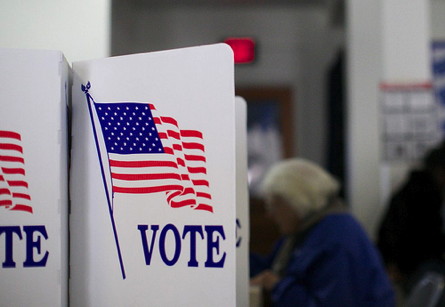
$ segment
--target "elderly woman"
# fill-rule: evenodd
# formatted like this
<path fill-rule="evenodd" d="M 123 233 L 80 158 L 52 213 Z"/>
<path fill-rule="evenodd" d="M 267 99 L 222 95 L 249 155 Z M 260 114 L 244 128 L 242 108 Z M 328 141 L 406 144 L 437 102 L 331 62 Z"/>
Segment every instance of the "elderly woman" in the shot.
<path fill-rule="evenodd" d="M 395 306 L 394 294 L 379 255 L 362 228 L 351 215 L 347 213 L 342 203 L 338 197 L 339 185 L 337 181 L 317 165 L 302 159 L 290 159 L 281 162 L 272 167 L 265 177 L 263 184 L 264 196 L 271 216 L 284 236 L 277 246 L 276 250 L 264 264 L 264 270 L 251 279 L 251 285 L 259 285 L 270 292 L 273 305 L 281 307 L 288 306 L 329 306 L 354 307 L 373 306 L 378 307 Z"/>

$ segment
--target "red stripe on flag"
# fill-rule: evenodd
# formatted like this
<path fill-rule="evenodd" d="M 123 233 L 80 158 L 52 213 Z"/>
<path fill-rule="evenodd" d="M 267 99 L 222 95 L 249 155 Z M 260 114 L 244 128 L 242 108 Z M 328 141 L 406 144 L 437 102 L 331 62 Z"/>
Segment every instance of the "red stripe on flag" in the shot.
<path fill-rule="evenodd" d="M 11 195 L 10 190 L 5 188 L 1 188 L 0 191 L 0 195 Z"/>
<path fill-rule="evenodd" d="M 205 150 L 204 145 L 198 143 L 192 142 L 183 142 L 182 144 L 184 149 L 195 149 L 200 150 L 204 152 Z"/>
<path fill-rule="evenodd" d="M 212 199 L 211 195 L 207 193 L 201 192 L 197 192 L 196 196 L 197 195 L 199 197 L 210 199 Z"/>
<path fill-rule="evenodd" d="M 181 179 L 186 181 L 190 180 L 190 176 L 187 174 L 181 174 Z"/>
<path fill-rule="evenodd" d="M 175 191 L 171 193 L 169 193 L 167 197 L 167 201 L 170 203 L 172 199 L 180 195 L 182 196 L 185 195 L 194 195 L 195 193 L 194 189 L 192 188 L 185 188 L 184 190 L 180 191 Z"/>
<path fill-rule="evenodd" d="M 4 131 L 0 130 L 0 137 L 9 138 L 20 140 L 21 140 L 21 138 L 20 134 L 14 132 L 8 131 Z"/>
<path fill-rule="evenodd" d="M 115 167 L 127 167 L 131 168 L 150 167 L 172 167 L 177 168 L 177 167 L 176 163 L 169 161 L 126 161 L 110 160 L 110 166 Z"/>
<path fill-rule="evenodd" d="M 168 203 L 174 208 L 178 208 L 186 206 L 191 206 L 196 204 L 196 201 L 193 199 L 188 199 L 180 201 L 175 201 L 173 200 Z"/>
<path fill-rule="evenodd" d="M 24 187 L 28 188 L 28 183 L 24 181 L 18 180 L 14 180 L 16 181 L 7 181 L 10 186 L 15 187 Z"/>
<path fill-rule="evenodd" d="M 201 186 L 205 186 L 209 187 L 209 182 L 206 180 L 192 180 L 192 182 L 194 185 Z"/>
<path fill-rule="evenodd" d="M 161 119 L 163 123 L 165 123 L 173 125 L 177 127 L 178 127 L 178 123 L 177 122 L 174 118 L 161 116 Z"/>
<path fill-rule="evenodd" d="M 9 162 L 16 162 L 25 164 L 24 163 L 24 159 L 19 157 L 15 157 L 9 156 L 0 155 L 0 161 Z"/>
<path fill-rule="evenodd" d="M 168 136 L 175 139 L 180 140 L 180 134 L 178 132 L 170 130 L 167 130 L 167 132 Z"/>
<path fill-rule="evenodd" d="M 186 160 L 191 161 L 199 161 L 206 162 L 206 158 L 204 156 L 196 155 L 189 155 L 185 154 L 184 156 Z"/>
<path fill-rule="evenodd" d="M 8 206 L 12 205 L 12 201 L 10 200 L 0 200 L 0 206 Z"/>
<path fill-rule="evenodd" d="M 18 174 L 25 175 L 25 170 L 22 168 L 2 168 L 3 173 L 11 175 L 14 174 Z"/>
<path fill-rule="evenodd" d="M 121 187 L 113 186 L 113 191 L 117 193 L 122 193 L 141 194 L 150 193 L 163 192 L 175 190 L 181 190 L 183 187 L 179 185 L 163 185 L 165 186 L 147 187 Z"/>
<path fill-rule="evenodd" d="M 182 151 L 182 146 L 178 144 L 173 144 L 173 149 L 177 151 Z"/>
<path fill-rule="evenodd" d="M 202 167 L 187 167 L 187 170 L 191 173 L 199 173 L 206 174 L 207 172 L 206 173 L 206 168 Z"/>
<path fill-rule="evenodd" d="M 194 130 L 181 130 L 181 136 L 186 137 L 190 137 L 203 138 L 203 136 L 202 132 Z"/>
<path fill-rule="evenodd" d="M 19 198 L 31 200 L 31 198 L 28 194 L 20 193 L 14 193 L 11 195 L 15 198 Z"/>
<path fill-rule="evenodd" d="M 179 175 L 174 173 L 151 174 L 126 174 L 112 173 L 112 177 L 113 179 L 126 180 L 134 181 L 139 180 L 156 180 L 169 179 L 173 179 L 180 180 L 181 179 Z"/>
<path fill-rule="evenodd" d="M 16 211 L 23 211 L 31 213 L 33 213 L 33 211 L 32 207 L 31 207 L 27 205 L 18 204 L 16 205 L 9 210 Z"/>
<path fill-rule="evenodd" d="M 173 149 L 168 147 L 164 147 L 164 153 L 172 155 L 174 155 L 174 153 Z"/>
<path fill-rule="evenodd" d="M 21 153 L 23 153 L 23 148 L 21 146 L 14 144 L 0 144 L 0 150 L 12 150 L 17 151 Z"/>

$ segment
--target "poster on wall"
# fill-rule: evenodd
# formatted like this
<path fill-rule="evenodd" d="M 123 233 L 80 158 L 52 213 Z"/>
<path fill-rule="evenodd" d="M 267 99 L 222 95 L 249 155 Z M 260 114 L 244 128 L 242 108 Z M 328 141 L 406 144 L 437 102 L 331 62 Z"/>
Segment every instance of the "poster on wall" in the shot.
<path fill-rule="evenodd" d="M 68 254 L 68 179 L 68 159 L 67 116 L 69 67 L 62 53 L 58 51 L 0 49 L 0 144 L 0 306 L 67 306 Z"/>
<path fill-rule="evenodd" d="M 236 306 L 236 224 L 235 116 L 233 54 L 227 44 L 212 45 L 117 57 L 74 63 L 72 151 L 71 174 L 71 277 L 70 282 L 71 306 Z"/>
<path fill-rule="evenodd" d="M 442 135 L 445 135 L 445 41 L 435 41 L 432 45 L 432 63 L 433 81 L 433 85 L 436 102 L 438 104 L 438 108 L 440 121 L 440 126 Z"/>
<path fill-rule="evenodd" d="M 411 162 L 416 161 L 422 157 L 426 151 L 439 142 L 441 138 L 440 123 L 440 109 L 434 98 L 433 88 L 431 83 L 426 83 L 422 84 L 382 84 L 380 88 L 381 90 L 381 102 L 380 106 L 381 114 L 381 136 L 383 144 L 383 160 L 386 162 Z"/>

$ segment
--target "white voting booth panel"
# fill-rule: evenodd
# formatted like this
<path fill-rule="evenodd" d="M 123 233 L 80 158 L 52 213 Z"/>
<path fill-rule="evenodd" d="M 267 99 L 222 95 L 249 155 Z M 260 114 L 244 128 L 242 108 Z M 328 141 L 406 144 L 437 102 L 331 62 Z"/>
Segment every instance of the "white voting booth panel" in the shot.
<path fill-rule="evenodd" d="M 233 55 L 227 44 L 212 45 L 117 57 L 74 63 L 72 151 L 71 170 L 71 244 L 70 305 L 76 306 L 236 306 L 236 216 L 235 113 Z"/>
<path fill-rule="evenodd" d="M 236 111 L 236 172 L 237 176 L 236 183 L 236 198 L 237 196 L 236 207 L 236 255 L 237 297 L 236 306 L 240 307 L 249 306 L 249 263 L 248 259 L 250 236 L 249 231 L 250 227 L 249 218 L 248 187 L 247 164 L 247 108 L 246 101 L 241 97 L 235 97 Z"/>
<path fill-rule="evenodd" d="M 0 306 L 67 306 L 68 229 L 67 222 L 67 171 L 67 96 L 69 68 L 61 52 L 51 51 L 0 49 L 0 91 L 1 95 L 0 110 Z"/>

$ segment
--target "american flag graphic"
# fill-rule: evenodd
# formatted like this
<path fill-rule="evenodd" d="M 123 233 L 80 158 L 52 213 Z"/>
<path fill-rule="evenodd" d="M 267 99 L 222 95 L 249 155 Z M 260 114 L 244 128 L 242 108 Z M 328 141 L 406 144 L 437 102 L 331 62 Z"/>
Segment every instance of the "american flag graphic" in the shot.
<path fill-rule="evenodd" d="M 174 208 L 187 206 L 199 210 L 213 211 L 209 189 L 209 183 L 206 179 L 207 172 L 206 165 L 205 148 L 203 144 L 203 136 L 201 131 L 180 129 L 178 122 L 174 118 L 158 115 L 154 104 L 133 102 L 123 103 L 99 103 L 93 102 L 100 124 L 101 131 L 107 152 L 113 193 L 139 194 L 158 193 L 165 193 L 167 203 Z"/>
<path fill-rule="evenodd" d="M 28 184 L 25 177 L 25 163 L 23 155 L 23 149 L 21 143 L 21 136 L 19 133 L 12 131 L 0 130 L 0 206 L 9 210 L 16 211 L 23 211 L 33 213 L 33 209 L 30 204 L 31 198 L 28 191 Z"/>

